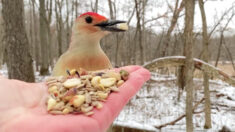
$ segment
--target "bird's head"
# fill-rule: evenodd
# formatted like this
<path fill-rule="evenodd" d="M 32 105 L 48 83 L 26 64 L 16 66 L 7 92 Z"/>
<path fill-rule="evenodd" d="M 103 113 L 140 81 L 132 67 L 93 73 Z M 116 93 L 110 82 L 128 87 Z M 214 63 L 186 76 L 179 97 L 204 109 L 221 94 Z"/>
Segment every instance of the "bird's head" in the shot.
<path fill-rule="evenodd" d="M 127 26 L 123 26 L 124 23 L 125 25 L 125 21 L 113 20 L 109 20 L 105 17 L 96 13 L 92 12 L 88 12 L 79 16 L 76 20 L 73 26 L 73 35 L 75 35 L 74 37 L 77 35 L 82 35 L 87 36 L 88 34 L 90 38 L 94 37 L 95 38 L 100 39 L 111 32 L 120 32 L 125 31 L 127 30 Z"/>

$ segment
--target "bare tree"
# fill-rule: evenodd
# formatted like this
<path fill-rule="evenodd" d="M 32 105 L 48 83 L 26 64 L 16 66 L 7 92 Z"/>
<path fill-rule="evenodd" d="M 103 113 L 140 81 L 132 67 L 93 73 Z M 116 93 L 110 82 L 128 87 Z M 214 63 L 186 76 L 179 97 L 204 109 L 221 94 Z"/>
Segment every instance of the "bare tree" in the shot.
<path fill-rule="evenodd" d="M 99 0 L 95 0 L 95 2 L 93 6 L 93 1 L 90 1 L 90 5 L 92 12 L 94 12 L 98 13 L 98 6 Z"/>
<path fill-rule="evenodd" d="M 55 7 L 56 21 L 57 33 L 58 49 L 58 56 L 59 56 L 63 53 L 62 44 L 62 37 L 63 25 L 62 14 L 63 0 L 56 0 L 55 3 Z"/>
<path fill-rule="evenodd" d="M 170 26 L 167 31 L 166 37 L 163 44 L 164 44 L 164 47 L 162 51 L 162 55 L 160 56 L 165 56 L 167 54 L 167 50 L 170 42 L 171 36 L 171 34 L 175 27 L 178 19 L 179 17 L 180 12 L 183 10 L 185 5 L 184 4 L 184 0 L 182 0 L 179 7 L 178 6 L 179 0 L 176 0 L 175 7 L 173 12 L 173 16 L 172 17 Z"/>
<path fill-rule="evenodd" d="M 4 54 L 5 50 L 5 46 L 3 42 L 4 31 L 3 30 L 3 22 L 1 20 L 1 14 L 0 17 L 0 70 L 3 63 Z"/>
<path fill-rule="evenodd" d="M 76 0 L 74 1 L 75 7 L 75 18 L 78 17 L 78 8 L 79 4 L 78 0 Z"/>
<path fill-rule="evenodd" d="M 136 16 L 137 21 L 136 26 L 136 30 L 134 38 L 135 43 L 136 43 L 134 47 L 134 53 L 136 57 L 135 57 L 135 63 L 138 63 L 137 60 L 136 59 L 138 59 L 138 57 L 139 55 L 140 60 L 139 64 L 140 63 L 141 64 L 145 63 L 144 62 L 144 52 L 143 39 L 143 35 L 141 23 L 141 20 L 143 16 L 142 17 L 143 12 L 142 14 L 143 9 L 142 11 L 142 6 L 141 6 L 142 4 L 146 5 L 147 0 L 141 0 L 139 1 L 135 0 L 135 4 Z M 138 51 L 140 54 L 138 55 Z M 138 46 L 138 50 L 137 48 Z"/>
<path fill-rule="evenodd" d="M 45 75 L 49 74 L 49 70 L 48 72 L 49 66 L 49 61 L 48 57 L 49 59 L 48 50 L 48 38 L 47 33 L 48 35 L 47 31 L 46 16 L 45 4 L 45 0 L 40 0 L 40 6 L 39 10 L 40 16 L 40 41 L 41 47 L 42 63 L 40 69 L 40 73 L 41 75 Z"/>
<path fill-rule="evenodd" d="M 98 6 L 99 0 L 95 0 L 95 6 L 94 11 L 98 13 Z"/>
<path fill-rule="evenodd" d="M 46 5 L 46 16 L 43 16 L 46 18 L 44 18 L 46 22 L 47 36 L 48 40 L 47 44 L 48 42 L 48 48 L 49 54 L 48 52 L 49 60 L 49 66 L 50 64 L 52 68 L 54 64 L 53 62 L 54 56 L 53 52 L 54 53 L 53 51 L 52 53 L 53 49 L 54 43 L 52 43 L 52 34 L 51 29 L 52 13 L 53 12 L 52 7 L 53 1 L 51 0 L 47 0 Z"/>
<path fill-rule="evenodd" d="M 2 0 L 2 13 L 4 21 L 4 26 L 5 36 L 4 41 L 8 44 L 6 45 L 7 61 L 7 65 L 9 78 L 12 78 L 22 80 L 29 82 L 34 82 L 35 78 L 34 79 L 34 74 L 32 62 L 32 58 L 29 52 L 29 44 L 26 33 L 24 19 L 24 1 L 22 0 L 12 1 L 6 0 Z"/>
<path fill-rule="evenodd" d="M 108 0 L 109 7 L 110 17 L 112 19 L 114 19 L 113 9 L 112 2 L 111 0 Z"/>
<path fill-rule="evenodd" d="M 231 61 L 233 65 L 234 68 L 234 66 L 232 56 L 228 48 L 226 48 L 224 36 L 224 32 L 227 30 L 228 24 L 233 20 L 231 19 L 235 16 L 235 12 L 232 12 L 231 16 L 229 17 L 224 27 L 221 27 L 220 32 L 220 40 L 217 54 L 215 66 L 217 67 L 218 63 L 220 57 L 222 44 L 224 44 L 225 47 L 229 55 Z M 222 14 L 225 15 L 230 11 L 229 9 L 226 13 L 226 14 Z"/>
<path fill-rule="evenodd" d="M 70 13 L 69 9 L 70 9 L 68 0 L 66 0 L 66 21 L 65 19 L 66 27 L 66 40 L 67 46 L 66 44 L 67 47 L 65 48 L 68 48 L 68 44 L 70 43 L 70 38 L 71 34 L 70 36 L 71 32 L 70 34 L 71 30 L 69 23 L 71 22 L 69 22 L 70 18 Z"/>
<path fill-rule="evenodd" d="M 185 24 L 184 35 L 185 53 L 186 59 L 185 63 L 186 81 L 186 128 L 187 132 L 192 132 L 193 130 L 193 119 L 192 121 L 193 108 L 192 104 L 193 100 L 193 69 L 194 69 L 192 52 L 193 44 L 193 35 L 194 15 L 194 11 L 195 1 L 193 0 L 186 0 L 185 3 Z"/>
<path fill-rule="evenodd" d="M 215 24 L 209 33 L 208 38 L 209 36 L 209 40 L 211 38 L 212 34 L 216 31 L 217 27 L 221 25 L 222 21 L 224 20 L 226 15 L 230 12 L 233 11 L 235 5 L 233 4 L 231 7 L 224 12 L 223 13 L 219 19 Z"/>
<path fill-rule="evenodd" d="M 205 103 L 204 107 L 205 113 L 205 123 L 204 128 L 208 129 L 211 128 L 211 103 L 210 99 L 209 82 L 209 78 L 208 73 L 204 72 L 203 74 L 204 82 L 203 81 L 204 89 L 204 93 Z M 207 30 L 207 23 L 203 0 L 199 0 L 199 5 L 201 13 L 202 21 L 202 26 L 203 32 L 202 30 L 203 40 L 203 60 L 206 62 L 210 61 L 209 60 L 209 52 L 208 48 L 209 44 L 209 40 Z"/>
<path fill-rule="evenodd" d="M 35 7 L 36 3 L 35 0 L 30 1 L 32 2 L 32 12 L 33 18 L 32 16 L 33 21 L 32 25 L 33 24 L 32 28 L 33 36 L 32 40 L 33 38 L 34 50 L 34 56 L 36 67 L 36 71 L 39 71 L 39 66 L 41 65 L 40 52 L 41 47 L 39 42 L 39 38 L 38 35 L 39 37 L 38 26 L 38 19 Z"/>

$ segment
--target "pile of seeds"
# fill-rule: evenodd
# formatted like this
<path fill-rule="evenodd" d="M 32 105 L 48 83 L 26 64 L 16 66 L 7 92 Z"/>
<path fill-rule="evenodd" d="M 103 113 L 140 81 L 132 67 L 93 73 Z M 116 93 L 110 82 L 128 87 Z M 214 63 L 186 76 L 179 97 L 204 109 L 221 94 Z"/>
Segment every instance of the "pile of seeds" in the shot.
<path fill-rule="evenodd" d="M 62 76 L 58 77 L 51 77 L 46 80 L 46 84 L 48 85 L 48 89 L 49 97 L 47 101 L 47 111 L 52 114 L 67 114 L 71 113 L 74 114 L 78 114 L 82 113 L 88 116 L 94 114 L 93 108 L 101 109 L 103 106 L 102 102 L 104 102 L 107 98 L 110 93 L 119 91 L 118 87 L 122 85 L 128 78 L 129 73 L 123 69 L 118 73 L 113 71 L 103 72 L 90 72 L 78 71 L 74 69 L 66 72 L 70 75 L 67 77 Z"/>

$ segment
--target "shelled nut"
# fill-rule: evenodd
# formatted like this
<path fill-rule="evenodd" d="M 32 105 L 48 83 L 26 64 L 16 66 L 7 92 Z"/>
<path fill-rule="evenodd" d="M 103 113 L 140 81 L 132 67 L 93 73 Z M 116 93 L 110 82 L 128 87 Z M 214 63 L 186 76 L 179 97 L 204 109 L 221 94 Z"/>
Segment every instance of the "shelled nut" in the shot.
<path fill-rule="evenodd" d="M 73 79 L 69 79 L 67 80 L 63 83 L 64 87 L 68 88 L 72 88 L 78 86 L 80 83 L 81 85 L 81 82 L 79 78 L 71 78 Z"/>

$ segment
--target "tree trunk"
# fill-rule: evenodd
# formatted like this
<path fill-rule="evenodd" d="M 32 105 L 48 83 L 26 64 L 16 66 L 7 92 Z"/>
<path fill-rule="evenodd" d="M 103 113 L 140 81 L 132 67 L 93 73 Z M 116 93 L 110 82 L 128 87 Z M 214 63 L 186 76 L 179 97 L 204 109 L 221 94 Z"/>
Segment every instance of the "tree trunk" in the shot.
<path fill-rule="evenodd" d="M 71 37 L 70 32 L 71 30 L 69 24 L 70 13 L 69 10 L 70 6 L 69 8 L 69 4 L 68 0 L 66 0 L 66 50 L 69 46 L 70 40 L 70 35 Z"/>
<path fill-rule="evenodd" d="M 40 0 L 40 6 L 39 10 L 40 16 L 40 39 L 41 51 L 42 63 L 40 69 L 40 75 L 48 75 L 49 73 L 48 69 L 49 67 L 49 62 L 48 57 L 49 59 L 48 52 L 48 45 L 47 30 L 46 17 L 45 4 L 45 0 Z"/>
<path fill-rule="evenodd" d="M 30 53 L 32 56 L 33 60 L 35 60 L 34 51 L 35 48 L 33 47 L 35 46 L 33 32 L 33 19 L 32 8 L 31 4 L 32 6 L 32 1 L 29 1 L 29 6 L 30 4 L 29 11 L 30 9 L 29 17 L 30 15 L 29 20 L 29 30 L 28 35 L 30 47 Z"/>
<path fill-rule="evenodd" d="M 58 49 L 58 58 L 61 54 L 62 56 L 63 51 L 62 42 L 62 31 L 63 27 L 62 23 L 63 25 L 62 16 L 62 3 L 60 1 L 56 1 L 55 3 L 55 7 L 56 21 L 57 33 Z"/>
<path fill-rule="evenodd" d="M 225 48 L 227 52 L 228 58 L 231 62 L 233 69 L 234 71 L 235 69 L 235 65 L 234 65 L 232 53 L 231 54 L 230 50 L 226 44 L 226 42 L 224 38 L 223 37 L 224 41 L 223 39 L 224 44 L 223 42 L 224 48 Z"/>
<path fill-rule="evenodd" d="M 78 16 L 78 7 L 79 5 L 78 0 L 75 0 L 75 18 L 79 17 Z"/>
<path fill-rule="evenodd" d="M 3 27 L 3 24 L 1 20 L 0 23 L 0 70 L 3 63 L 3 60 L 4 56 L 5 48 L 3 40 L 4 33 L 2 25 Z"/>
<path fill-rule="evenodd" d="M 113 12 L 112 1 L 110 0 L 108 0 L 109 7 L 110 15 L 110 19 L 112 19 L 113 21 L 114 17 Z"/>
<path fill-rule="evenodd" d="M 51 32 L 51 26 L 50 28 L 51 23 L 52 13 L 52 5 L 53 1 L 52 0 L 48 0 L 47 3 L 47 7 L 46 5 L 47 9 L 47 18 L 45 18 L 46 22 L 47 33 L 48 43 L 48 52 L 49 50 L 48 55 L 49 60 L 48 58 L 49 61 L 48 64 L 49 65 L 53 68 L 54 64 L 54 60 L 53 62 L 54 56 L 54 52 L 53 52 L 54 50 L 53 49 L 54 43 L 52 43 L 52 36 L 53 36 Z"/>
<path fill-rule="evenodd" d="M 99 1 L 97 0 L 95 2 L 95 10 L 94 10 L 97 14 L 98 12 L 98 5 Z"/>
<path fill-rule="evenodd" d="M 136 30 L 134 38 L 135 44 L 135 48 L 136 48 L 134 52 L 135 52 L 135 63 L 137 63 L 138 65 L 138 63 L 142 65 L 144 62 L 143 58 L 144 54 L 144 49 L 142 41 L 142 36 L 143 38 L 142 34 L 141 23 L 140 24 L 141 18 L 141 7 L 140 9 L 141 5 L 139 5 L 145 1 L 139 1 L 135 0 L 136 16 L 137 21 L 136 26 Z M 138 50 L 136 45 L 136 44 L 138 45 Z M 136 54 L 139 52 L 141 54 Z M 139 60 L 140 60 L 140 62 L 136 61 Z"/>
<path fill-rule="evenodd" d="M 119 45 L 120 40 L 118 32 L 115 36 L 116 40 L 116 44 L 115 55 L 115 59 L 114 63 L 115 61 L 115 66 L 119 67 L 117 66 L 119 66 L 118 62 L 119 48 L 120 43 Z"/>
<path fill-rule="evenodd" d="M 223 31 L 221 31 L 220 37 L 220 41 L 218 49 L 217 57 L 216 58 L 215 67 L 217 67 L 219 60 L 220 57 L 222 44 L 224 39 L 222 38 L 224 38 Z"/>
<path fill-rule="evenodd" d="M 192 116 L 193 112 L 192 108 L 193 96 L 193 71 L 194 67 L 193 60 L 192 52 L 193 44 L 193 28 L 194 22 L 193 24 L 194 18 L 194 7 L 195 1 L 193 0 L 186 0 L 185 3 L 185 22 L 184 37 L 185 49 L 187 49 L 185 53 L 186 57 L 185 67 L 186 77 L 186 116 L 186 128 L 187 132 L 192 132 L 193 130 L 193 123 Z"/>
<path fill-rule="evenodd" d="M 211 128 L 211 103 L 210 99 L 209 84 L 209 77 L 207 72 L 205 72 L 203 73 L 204 83 L 203 81 L 204 89 L 204 93 L 205 103 L 204 107 L 205 115 L 205 123 L 204 128 L 208 129 Z M 201 13 L 202 20 L 203 36 L 203 59 L 206 63 L 207 61 L 208 63 L 209 57 L 208 51 L 209 52 L 208 48 L 209 42 L 207 30 L 207 24 L 206 15 L 205 13 L 203 0 L 199 0 L 199 5 Z"/>
<path fill-rule="evenodd" d="M 7 59 L 8 76 L 12 79 L 17 79 L 29 82 L 34 82 L 35 78 L 34 77 L 34 73 L 33 69 L 32 58 L 29 52 L 29 44 L 26 33 L 24 19 L 24 1 L 22 0 L 2 0 L 2 13 L 4 21 L 5 41 L 7 43 L 6 47 Z"/>
<path fill-rule="evenodd" d="M 37 20 L 38 22 L 37 17 L 35 10 L 35 0 L 30 1 L 32 2 L 33 18 L 33 32 L 35 49 L 34 52 L 35 50 L 34 54 L 35 58 L 36 71 L 39 71 L 39 66 L 41 65 L 40 54 L 40 47 L 41 49 L 39 42 L 38 35 L 37 25 L 38 26 Z"/>

